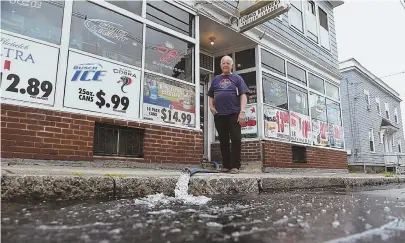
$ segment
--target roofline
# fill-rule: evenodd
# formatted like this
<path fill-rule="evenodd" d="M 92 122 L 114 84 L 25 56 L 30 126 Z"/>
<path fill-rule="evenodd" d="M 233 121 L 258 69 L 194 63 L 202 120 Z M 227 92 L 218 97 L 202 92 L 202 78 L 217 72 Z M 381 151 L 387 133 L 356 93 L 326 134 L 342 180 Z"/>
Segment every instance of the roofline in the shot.
<path fill-rule="evenodd" d="M 328 2 L 330 2 L 333 8 L 335 8 L 344 4 L 344 1 L 342 0 L 331 0 Z"/>
<path fill-rule="evenodd" d="M 400 99 L 400 94 L 397 92 L 387 84 L 368 70 L 362 65 L 354 58 L 349 58 L 339 63 L 339 67 L 340 71 L 342 74 L 351 70 L 355 70 L 361 73 L 362 74 L 372 82 L 381 87 L 395 98 L 400 101 L 402 101 L 401 97 Z"/>

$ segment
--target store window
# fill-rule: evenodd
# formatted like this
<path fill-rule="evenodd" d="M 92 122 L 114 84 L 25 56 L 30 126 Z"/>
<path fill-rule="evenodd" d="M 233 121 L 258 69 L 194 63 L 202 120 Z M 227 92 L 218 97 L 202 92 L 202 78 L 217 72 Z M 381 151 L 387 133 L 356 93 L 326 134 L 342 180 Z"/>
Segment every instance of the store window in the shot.
<path fill-rule="evenodd" d="M 195 90 L 193 85 L 183 83 L 164 77 L 148 73 L 145 73 L 143 93 L 143 119 L 169 124 L 172 124 L 189 127 L 195 127 L 196 118 L 195 115 Z"/>
<path fill-rule="evenodd" d="M 327 82 L 325 82 L 326 94 L 328 96 L 336 100 L 339 100 L 339 89 L 338 87 Z"/>
<path fill-rule="evenodd" d="M 288 87 L 289 103 L 289 110 L 292 111 L 296 112 L 301 114 L 308 115 L 308 95 L 306 90 L 297 86 L 291 84 L 290 83 Z"/>
<path fill-rule="evenodd" d="M 320 78 L 310 73 L 308 73 L 309 85 L 310 88 L 322 93 L 325 93 L 324 85 L 324 81 Z"/>
<path fill-rule="evenodd" d="M 332 123 L 337 125 L 341 125 L 340 107 L 339 103 L 333 101 L 328 99 L 326 99 L 327 115 L 327 117 L 328 123 Z"/>
<path fill-rule="evenodd" d="M 326 112 L 326 99 L 323 97 L 314 93 L 310 93 L 310 104 L 311 114 L 311 118 L 323 121 L 327 121 Z"/>
<path fill-rule="evenodd" d="M 285 76 L 285 60 L 271 53 L 264 50 L 262 50 L 261 55 L 261 60 L 263 67 L 277 73 L 282 75 Z"/>
<path fill-rule="evenodd" d="M 161 32 L 153 28 L 147 27 L 146 32 L 145 67 L 148 70 L 159 73 L 189 82 L 193 82 L 193 66 L 194 48 L 194 44 L 187 42 L 170 35 Z"/>
<path fill-rule="evenodd" d="M 263 89 L 264 103 L 270 104 L 270 105 L 284 109 L 288 110 L 288 108 L 287 86 L 286 82 L 273 76 L 263 73 Z"/>
<path fill-rule="evenodd" d="M 143 1 L 121 1 L 109 0 L 107 2 L 117 6 L 131 12 L 135 14 L 140 15 L 142 14 L 142 5 Z"/>
<path fill-rule="evenodd" d="M 289 78 L 295 81 L 306 84 L 307 83 L 306 79 L 305 70 L 300 68 L 295 65 L 288 62 L 287 63 L 287 73 Z"/>
<path fill-rule="evenodd" d="M 70 42 L 70 48 L 72 48 L 80 50 L 139 67 L 141 67 L 142 41 L 142 24 L 138 22 L 125 17 L 119 14 L 89 2 L 83 1 L 75 1 L 73 4 L 73 11 L 71 31 Z"/>
<path fill-rule="evenodd" d="M 194 15 L 191 14 L 165 1 L 147 1 L 146 15 L 147 19 L 181 33 L 189 36 L 193 36 L 193 27 Z"/>
<path fill-rule="evenodd" d="M 249 90 L 249 94 L 247 94 L 248 104 L 255 103 L 257 103 L 257 96 L 256 77 L 256 72 L 251 72 L 247 73 L 239 74 L 243 79 L 245 82 Z"/>
<path fill-rule="evenodd" d="M 253 48 L 251 49 L 250 49 L 238 52 L 235 53 L 235 66 L 236 70 L 241 70 L 249 68 L 255 67 L 255 49 Z"/>
<path fill-rule="evenodd" d="M 62 24 L 64 3 L 63 1 L 21 1 L 10 0 L 6 1 L 1 1 L 1 29 L 52 43 L 56 44 L 60 44 Z"/>

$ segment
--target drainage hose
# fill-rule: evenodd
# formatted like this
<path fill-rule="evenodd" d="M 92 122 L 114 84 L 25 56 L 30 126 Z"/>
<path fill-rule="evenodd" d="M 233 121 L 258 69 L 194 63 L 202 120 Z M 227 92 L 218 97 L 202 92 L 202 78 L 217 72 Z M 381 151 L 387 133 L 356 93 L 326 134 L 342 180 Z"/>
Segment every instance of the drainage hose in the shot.
<path fill-rule="evenodd" d="M 199 168 L 190 168 L 188 167 L 184 169 L 184 172 L 186 172 L 190 174 L 191 177 L 193 174 L 200 173 L 219 173 L 219 165 L 217 161 L 212 161 L 213 165 L 214 163 L 215 169 L 216 170 L 210 170 Z"/>

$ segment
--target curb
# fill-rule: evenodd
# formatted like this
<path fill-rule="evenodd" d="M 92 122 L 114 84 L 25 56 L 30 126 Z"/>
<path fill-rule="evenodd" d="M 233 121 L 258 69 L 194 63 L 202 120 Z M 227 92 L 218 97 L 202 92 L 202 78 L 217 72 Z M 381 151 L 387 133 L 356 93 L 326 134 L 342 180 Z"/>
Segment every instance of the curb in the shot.
<path fill-rule="evenodd" d="M 90 176 L 86 177 L 74 176 L 37 176 L 15 175 L 2 175 L 1 182 L 1 195 L 3 201 L 25 201 L 29 200 L 36 201 L 42 200 L 57 201 L 78 200 L 101 199 L 135 198 L 158 193 L 162 193 L 169 196 L 174 196 L 174 189 L 177 181 L 177 177 L 112 177 Z M 376 177 L 372 178 L 356 177 L 295 177 L 275 178 L 260 176 L 254 178 L 218 177 L 211 176 L 205 177 L 197 176 L 190 179 L 189 188 L 189 193 L 196 196 L 204 195 L 209 196 L 221 194 L 250 193 L 257 193 L 265 191 L 340 187 L 351 187 L 374 186 L 388 184 L 394 184 L 405 183 L 405 177 L 388 177 L 384 178 Z"/>

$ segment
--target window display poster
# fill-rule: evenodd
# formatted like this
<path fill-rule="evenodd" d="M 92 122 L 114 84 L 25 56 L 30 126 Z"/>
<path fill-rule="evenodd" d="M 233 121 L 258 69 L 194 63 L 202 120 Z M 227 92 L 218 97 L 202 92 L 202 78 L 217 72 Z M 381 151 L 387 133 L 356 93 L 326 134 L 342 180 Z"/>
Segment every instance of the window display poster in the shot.
<path fill-rule="evenodd" d="M 329 124 L 329 138 L 330 146 L 336 148 L 344 148 L 343 128 L 344 127 L 340 126 L 333 124 Z"/>
<path fill-rule="evenodd" d="M 312 137 L 313 145 L 322 146 L 329 146 L 329 139 L 328 124 L 325 122 L 319 120 L 313 119 L 312 120 Z"/>
<path fill-rule="evenodd" d="M 147 120 L 151 120 L 166 123 L 180 125 L 190 127 L 195 127 L 195 94 L 194 87 L 162 77 L 145 73 L 143 101 L 143 118 Z"/>
<path fill-rule="evenodd" d="M 242 138 L 256 138 L 257 136 L 258 131 L 257 126 L 257 105 L 255 104 L 249 104 L 251 105 L 246 105 L 245 110 L 245 122 L 242 126 L 241 130 L 242 136 Z"/>
<path fill-rule="evenodd" d="M 310 143 L 311 137 L 311 122 L 310 117 L 294 112 L 290 111 L 290 122 L 291 136 L 291 140 L 294 141 L 302 143 Z"/>
<path fill-rule="evenodd" d="M 113 115 L 135 118 L 139 117 L 140 76 L 140 71 L 135 69 L 113 63 L 96 58 L 70 51 L 69 53 L 67 74 L 66 78 L 65 91 L 64 106 L 67 107 Z"/>
<path fill-rule="evenodd" d="M 264 113 L 264 125 L 265 137 L 270 138 L 290 139 L 290 131 L 289 116 L 288 112 L 283 110 L 272 107 L 266 105 L 263 107 Z"/>
<path fill-rule="evenodd" d="M 0 97 L 29 102 L 50 105 L 54 104 L 55 87 L 59 54 L 59 49 L 27 40 L 3 33 L 1 33 L 1 93 Z"/>

